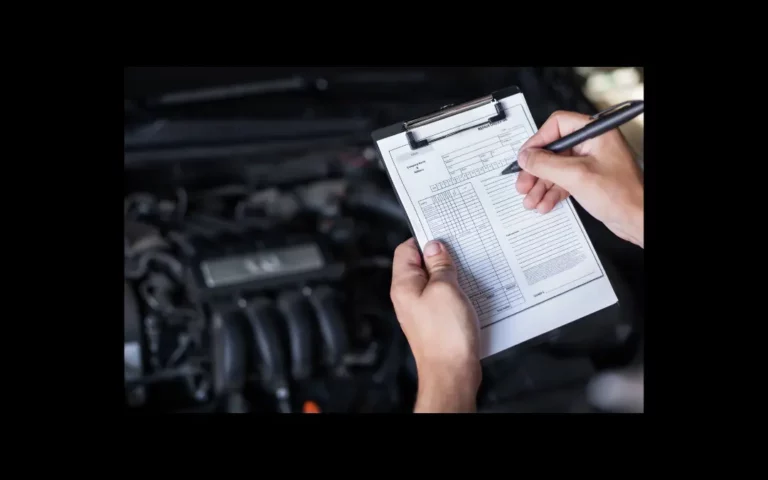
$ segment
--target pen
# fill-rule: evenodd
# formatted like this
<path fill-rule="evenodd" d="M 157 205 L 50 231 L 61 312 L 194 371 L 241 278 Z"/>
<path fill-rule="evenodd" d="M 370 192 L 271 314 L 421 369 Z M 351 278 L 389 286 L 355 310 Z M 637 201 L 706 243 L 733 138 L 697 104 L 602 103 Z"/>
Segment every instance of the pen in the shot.
<path fill-rule="evenodd" d="M 554 153 L 558 153 L 571 148 L 587 140 L 598 136 L 608 131 L 621 126 L 642 113 L 644 109 L 644 102 L 640 100 L 629 101 L 618 104 L 596 114 L 591 117 L 594 121 L 564 137 L 563 137 L 542 148 Z M 522 170 L 516 160 L 501 172 L 501 175 L 516 173 Z"/>

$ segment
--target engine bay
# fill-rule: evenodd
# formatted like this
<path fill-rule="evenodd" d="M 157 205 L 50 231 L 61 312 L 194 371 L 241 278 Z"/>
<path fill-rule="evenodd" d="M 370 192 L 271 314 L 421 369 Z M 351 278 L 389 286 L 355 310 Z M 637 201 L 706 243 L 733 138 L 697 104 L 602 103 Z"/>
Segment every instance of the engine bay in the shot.
<path fill-rule="evenodd" d="M 388 299 L 391 259 L 390 252 L 410 234 L 395 198 L 363 175 L 255 190 L 243 185 L 227 185 L 198 190 L 179 189 L 165 197 L 144 192 L 127 196 L 125 204 L 126 352 L 145 351 L 145 356 L 134 354 L 135 362 L 126 363 L 126 382 L 138 382 L 129 398 L 143 399 L 156 384 L 175 384 L 181 401 L 202 407 L 216 399 L 226 411 L 247 411 L 255 407 L 284 412 L 300 411 L 305 402 L 324 406 L 323 411 L 347 410 L 347 405 L 335 406 L 324 399 L 327 390 L 365 382 L 382 389 L 386 396 L 369 389 L 366 399 L 347 398 L 344 403 L 362 402 L 357 409 L 391 409 L 391 401 L 404 359 L 403 339 Z M 327 158 L 340 167 L 352 164 L 359 175 L 374 160 L 348 152 Z M 267 395 L 259 400 L 251 391 L 252 387 Z M 144 366 L 149 374 L 139 378 L 135 373 Z M 137 331 L 145 331 L 140 343 Z"/>
<path fill-rule="evenodd" d="M 126 99 L 126 150 L 124 216 L 124 314 L 125 405 L 131 411 L 249 413 L 411 412 L 415 398 L 417 381 L 415 362 L 389 302 L 392 253 L 397 245 L 411 236 L 407 220 L 369 141 L 362 135 L 345 133 L 341 140 L 326 132 L 291 140 L 288 147 L 257 152 L 242 145 L 265 146 L 266 140 L 207 137 L 205 145 L 189 145 L 190 122 L 244 122 L 242 113 L 209 113 L 220 99 L 169 107 Z M 584 401 L 583 386 L 599 370 L 632 364 L 642 352 L 642 274 L 637 254 L 606 234 L 580 211 L 623 306 L 619 314 L 600 312 L 483 361 L 483 383 L 478 399 L 479 411 L 593 411 Z M 560 93 L 544 91 L 561 74 L 532 69 L 500 73 L 497 82 L 531 84 L 529 100 L 539 125 L 553 108 L 588 109 L 590 104 L 575 92 L 563 97 L 563 88 L 578 89 L 578 84 L 560 79 Z M 386 110 L 367 111 L 361 129 L 408 115 L 388 97 Z M 147 134 L 149 126 L 181 129 L 173 143 Z M 243 100 L 255 111 L 265 111 L 274 97 Z M 435 104 L 462 94 L 451 92 L 422 97 Z M 328 100 L 303 106 L 317 112 L 329 109 Z M 405 90 L 396 101 L 413 104 Z M 472 88 L 485 89 L 478 79 Z M 337 100 L 338 110 L 348 104 Z"/>

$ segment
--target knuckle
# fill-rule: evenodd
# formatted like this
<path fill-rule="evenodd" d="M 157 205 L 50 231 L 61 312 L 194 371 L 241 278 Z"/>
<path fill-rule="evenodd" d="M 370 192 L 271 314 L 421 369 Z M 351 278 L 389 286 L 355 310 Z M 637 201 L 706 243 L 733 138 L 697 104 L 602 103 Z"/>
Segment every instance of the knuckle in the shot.
<path fill-rule="evenodd" d="M 556 110 L 549 116 L 548 120 L 556 120 L 563 117 L 563 116 L 568 115 L 569 112 L 568 112 L 564 110 Z"/>

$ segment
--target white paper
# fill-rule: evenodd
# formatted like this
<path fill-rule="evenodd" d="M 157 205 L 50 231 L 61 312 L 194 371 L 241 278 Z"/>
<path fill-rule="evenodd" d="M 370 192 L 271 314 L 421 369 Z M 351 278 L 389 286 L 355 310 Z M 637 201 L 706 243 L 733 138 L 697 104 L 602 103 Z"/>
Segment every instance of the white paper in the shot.
<path fill-rule="evenodd" d="M 483 358 L 518 344 L 616 303 L 617 297 L 569 199 L 559 203 L 551 213 L 542 214 L 523 208 L 523 198 L 515 188 L 517 174 L 500 176 L 501 170 L 516 159 L 517 150 L 536 130 L 523 95 L 519 94 L 500 100 L 507 115 L 506 119 L 490 126 L 475 128 L 443 139 L 412 152 L 404 132 L 378 141 L 383 160 L 412 225 L 417 241 L 422 248 L 431 239 L 439 239 L 447 245 L 458 268 L 459 283 L 474 305 L 481 323 L 481 354 Z M 489 104 L 416 129 L 414 133 L 417 139 L 432 138 L 482 122 L 495 114 L 495 107 Z"/>

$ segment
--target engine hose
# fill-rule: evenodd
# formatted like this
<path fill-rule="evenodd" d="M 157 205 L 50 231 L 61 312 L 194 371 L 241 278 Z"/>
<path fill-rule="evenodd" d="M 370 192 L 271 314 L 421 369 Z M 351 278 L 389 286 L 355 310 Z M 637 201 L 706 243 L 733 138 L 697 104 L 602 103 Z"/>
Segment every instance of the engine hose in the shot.
<path fill-rule="evenodd" d="M 147 251 L 154 250 L 160 250 L 168 248 L 168 243 L 163 237 L 159 230 L 153 226 L 140 222 L 128 220 L 124 222 L 124 252 L 126 257 L 132 257 Z"/>
<path fill-rule="evenodd" d="M 151 272 L 144 281 L 139 284 L 138 289 L 139 294 L 147 306 L 155 311 L 161 312 L 167 315 L 174 311 L 176 307 L 173 302 L 172 296 L 173 282 L 165 273 L 159 272 Z"/>
<path fill-rule="evenodd" d="M 217 396 L 223 396 L 242 391 L 245 384 L 247 359 L 246 347 L 237 317 L 232 313 L 226 313 L 214 311 L 212 317 L 212 343 L 213 365 L 213 376 L 214 390 Z"/>
<path fill-rule="evenodd" d="M 310 290 L 308 297 L 314 310 L 318 323 L 320 334 L 323 341 L 323 359 L 325 366 L 339 375 L 347 374 L 344 364 L 344 357 L 349 351 L 349 340 L 342 314 L 335 297 L 334 291 L 328 285 L 322 285 Z"/>
<path fill-rule="evenodd" d="M 183 278 L 183 272 L 184 268 L 182 263 L 171 254 L 161 251 L 148 251 L 131 258 L 127 259 L 125 266 L 125 276 L 130 279 L 136 279 L 140 278 L 146 274 L 148 270 L 150 262 L 156 262 L 167 267 L 174 278 L 180 282 Z"/>
<path fill-rule="evenodd" d="M 384 348 L 379 366 L 372 376 L 373 381 L 377 383 L 386 383 L 396 378 L 400 371 L 403 361 L 405 350 L 404 348 L 405 344 L 403 335 L 397 319 L 392 312 L 377 308 L 365 309 L 365 315 L 378 319 L 377 324 L 383 328 L 380 337 L 388 337 L 389 341 Z"/>
<path fill-rule="evenodd" d="M 403 356 L 403 343 L 401 337 L 397 332 L 392 332 L 394 333 L 385 352 L 384 357 L 379 367 L 373 375 L 373 380 L 377 383 L 385 383 L 396 378 L 402 364 Z"/>
<path fill-rule="evenodd" d="M 279 293 L 277 300 L 277 306 L 286 323 L 289 338 L 291 367 L 291 374 L 294 380 L 303 380 L 309 378 L 312 373 L 313 348 L 312 337 L 312 313 L 311 308 L 301 293 L 294 290 Z"/>
<path fill-rule="evenodd" d="M 255 350 L 257 356 L 256 360 L 259 370 L 262 386 L 273 394 L 277 401 L 279 410 L 286 413 L 290 412 L 290 402 L 285 355 L 281 342 L 278 327 L 278 319 L 272 303 L 264 298 L 258 298 L 245 304 L 244 310 L 247 318 L 252 328 Z"/>

